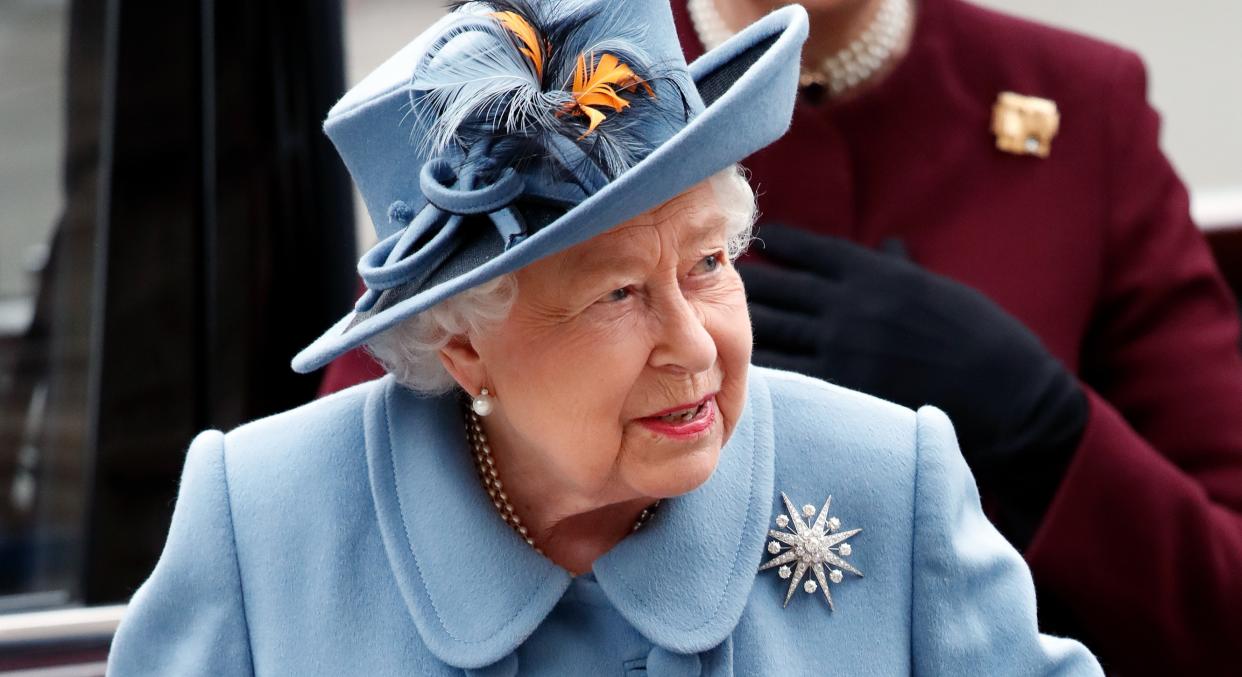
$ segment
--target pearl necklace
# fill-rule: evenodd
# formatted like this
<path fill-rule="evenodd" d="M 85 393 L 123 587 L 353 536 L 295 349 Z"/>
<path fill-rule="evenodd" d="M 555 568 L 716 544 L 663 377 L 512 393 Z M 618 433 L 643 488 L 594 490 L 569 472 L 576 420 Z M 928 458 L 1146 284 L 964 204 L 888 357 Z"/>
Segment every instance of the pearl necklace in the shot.
<path fill-rule="evenodd" d="M 485 489 L 503 520 L 539 554 L 544 554 L 540 548 L 535 545 L 533 538 L 518 516 L 504 489 L 496 468 L 487 439 L 478 415 L 472 411 L 468 411 L 467 436 L 473 450 L 476 468 Z M 657 502 L 642 510 L 632 527 L 631 532 L 638 530 L 648 522 L 661 501 Z"/>
<path fill-rule="evenodd" d="M 826 88 L 832 97 L 839 96 L 869 80 L 889 62 L 897 49 L 908 38 L 913 26 L 911 0 L 884 0 L 877 14 L 861 35 L 845 47 L 824 60 L 817 70 L 804 69 L 800 78 L 800 87 L 817 85 Z M 732 36 L 734 32 L 727 27 L 712 0 L 688 0 L 688 11 L 696 33 L 707 50 L 714 49 Z"/>

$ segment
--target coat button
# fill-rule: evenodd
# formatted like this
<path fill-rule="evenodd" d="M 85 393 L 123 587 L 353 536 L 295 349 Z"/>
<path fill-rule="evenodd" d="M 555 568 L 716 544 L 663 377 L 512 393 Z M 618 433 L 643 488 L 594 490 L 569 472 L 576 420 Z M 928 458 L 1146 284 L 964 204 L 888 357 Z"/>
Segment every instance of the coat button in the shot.
<path fill-rule="evenodd" d="M 518 673 L 518 661 L 515 653 L 511 653 L 495 663 L 481 668 L 471 669 L 465 670 L 465 674 L 471 677 L 515 677 Z"/>
<path fill-rule="evenodd" d="M 650 677 L 700 677 L 702 669 L 701 660 L 697 654 L 683 654 L 675 653 L 659 647 L 654 647 L 648 654 L 646 665 L 647 672 Z"/>

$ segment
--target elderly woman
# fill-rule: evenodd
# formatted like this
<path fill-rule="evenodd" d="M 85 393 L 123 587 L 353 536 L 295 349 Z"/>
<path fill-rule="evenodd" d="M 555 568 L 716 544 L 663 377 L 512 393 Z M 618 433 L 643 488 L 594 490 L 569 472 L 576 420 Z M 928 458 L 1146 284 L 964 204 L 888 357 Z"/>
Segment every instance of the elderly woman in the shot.
<path fill-rule="evenodd" d="M 111 675 L 379 675 L 648 674 L 660 676 L 792 674 L 1098 674 L 1100 668 L 1080 645 L 1037 633 L 1032 582 L 1020 558 L 986 521 L 948 420 L 935 409 L 909 410 L 804 377 L 749 367 L 751 335 L 742 285 L 732 263 L 749 239 L 754 199 L 733 163 L 781 135 L 789 120 L 807 18 L 797 6 L 776 12 L 687 68 L 682 60 L 665 0 L 526 2 L 465 3 L 356 87 L 330 113 L 326 125 L 366 200 L 382 240 L 359 264 L 369 289 L 351 314 L 293 361 L 309 371 L 354 346 L 368 344 L 392 375 L 228 433 L 204 432 L 192 444 L 166 550 L 117 633 L 110 664 Z"/>

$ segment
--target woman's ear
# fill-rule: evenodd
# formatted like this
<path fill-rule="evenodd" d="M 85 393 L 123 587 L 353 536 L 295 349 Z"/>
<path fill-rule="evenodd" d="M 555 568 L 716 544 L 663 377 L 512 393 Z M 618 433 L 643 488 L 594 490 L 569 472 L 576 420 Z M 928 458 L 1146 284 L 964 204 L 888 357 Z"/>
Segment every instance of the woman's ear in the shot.
<path fill-rule="evenodd" d="M 439 358 L 447 371 L 463 390 L 472 396 L 478 395 L 480 389 L 487 385 L 485 368 L 481 357 L 467 336 L 455 336 L 440 350 Z"/>

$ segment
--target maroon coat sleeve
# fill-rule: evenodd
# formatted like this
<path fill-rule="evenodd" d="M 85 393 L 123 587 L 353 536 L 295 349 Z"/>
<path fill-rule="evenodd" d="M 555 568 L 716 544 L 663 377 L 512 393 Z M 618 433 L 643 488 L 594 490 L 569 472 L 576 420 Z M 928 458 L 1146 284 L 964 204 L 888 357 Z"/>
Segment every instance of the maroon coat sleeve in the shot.
<path fill-rule="evenodd" d="M 1223 666 L 1239 666 L 1237 644 L 1242 635 L 1242 372 L 1236 304 L 1217 271 L 1203 237 L 1189 218 L 1187 192 L 1158 146 L 1159 116 L 1146 102 L 1146 74 L 1137 56 L 1126 52 L 1120 64 L 1111 106 L 1113 136 L 1108 139 L 1110 220 L 1099 303 L 1083 346 L 1082 378 L 1093 386 L 1088 391 L 1090 414 L 1083 438 L 1057 495 L 1026 554 L 1042 593 L 1055 591 L 1057 606 L 1071 610 L 1091 646 L 1113 663 L 1104 667 L 1114 674 L 1219 674 Z"/>
<path fill-rule="evenodd" d="M 366 351 L 360 348 L 356 348 L 346 353 L 329 364 L 320 383 L 318 395 L 320 397 L 339 391 L 360 383 L 384 376 L 385 371 Z"/>

